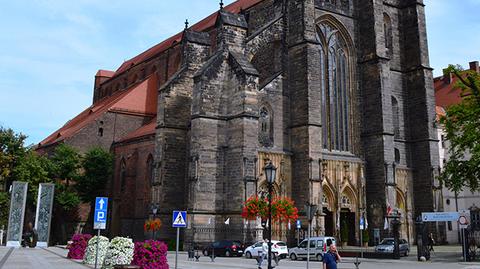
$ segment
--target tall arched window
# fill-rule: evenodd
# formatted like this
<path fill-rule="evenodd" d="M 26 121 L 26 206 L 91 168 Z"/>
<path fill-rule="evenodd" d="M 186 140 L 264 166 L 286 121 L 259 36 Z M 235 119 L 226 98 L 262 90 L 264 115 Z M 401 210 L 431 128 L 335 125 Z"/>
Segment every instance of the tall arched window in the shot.
<path fill-rule="evenodd" d="M 350 53 L 346 38 L 340 32 L 334 25 L 328 22 L 324 22 L 319 25 L 320 55 L 320 72 L 322 78 L 320 82 L 321 94 L 321 101 L 323 148 L 329 150 L 348 152 L 352 150 L 351 143 L 351 99 L 350 72 L 351 74 L 350 61 Z"/>
<path fill-rule="evenodd" d="M 391 56 L 393 52 L 393 42 L 392 23 L 390 17 L 389 18 L 388 14 L 384 13 L 384 29 L 385 47 L 387 52 L 387 56 L 391 57 Z"/>
<path fill-rule="evenodd" d="M 392 108 L 392 116 L 394 132 L 394 137 L 396 138 L 400 138 L 400 126 L 399 111 L 399 107 L 398 102 L 396 98 L 392 96 L 391 98 Z"/>
<path fill-rule="evenodd" d="M 147 180 L 149 181 L 150 185 L 153 185 L 154 181 L 154 160 L 152 155 L 150 154 L 147 159 Z"/>
<path fill-rule="evenodd" d="M 259 141 L 261 145 L 265 147 L 269 147 L 273 146 L 273 114 L 270 109 L 266 106 L 262 106 L 260 109 L 259 114 Z"/>
<path fill-rule="evenodd" d="M 125 191 L 126 185 L 126 163 L 125 159 L 122 158 L 120 165 L 120 188 L 121 192 Z"/>

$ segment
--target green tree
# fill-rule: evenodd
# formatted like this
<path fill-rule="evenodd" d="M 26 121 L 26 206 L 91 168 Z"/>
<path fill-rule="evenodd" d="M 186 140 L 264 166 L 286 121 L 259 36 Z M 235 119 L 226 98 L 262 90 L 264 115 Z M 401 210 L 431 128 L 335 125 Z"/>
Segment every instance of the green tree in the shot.
<path fill-rule="evenodd" d="M 12 173 L 14 168 L 22 157 L 25 155 L 27 150 L 24 145 L 25 139 L 28 137 L 23 134 L 19 133 L 15 133 L 12 129 L 6 129 L 0 126 L 0 184 L 3 184 L 6 188 L 12 181 Z"/>
<path fill-rule="evenodd" d="M 83 175 L 78 178 L 76 188 L 83 202 L 91 203 L 96 197 L 105 195 L 105 188 L 108 181 L 111 177 L 113 173 L 113 155 L 110 153 L 100 148 L 93 148 L 86 153 L 82 162 L 83 171 L 84 171 Z"/>
<path fill-rule="evenodd" d="M 449 143 L 449 158 L 440 177 L 446 187 L 453 191 L 458 192 L 466 188 L 476 191 L 480 190 L 479 180 L 480 182 L 480 81 L 480 75 L 474 71 L 469 70 L 465 71 L 458 66 L 451 65 L 445 72 L 452 72 L 457 78 L 457 82 L 455 86 L 461 90 L 462 102 L 451 106 L 446 109 L 446 116 L 441 118 L 441 124 L 445 127 L 446 139 Z"/>
<path fill-rule="evenodd" d="M 13 177 L 18 181 L 28 182 L 28 191 L 27 202 L 29 206 L 35 205 L 38 193 L 39 184 L 53 182 L 51 175 L 53 167 L 52 162 L 47 158 L 43 156 L 39 156 L 36 152 L 32 150 L 28 150 L 26 154 L 21 158 L 19 159 L 18 164 L 14 167 L 13 172 Z"/>
<path fill-rule="evenodd" d="M 81 167 L 81 157 L 77 150 L 74 148 L 65 144 L 57 146 L 51 159 L 53 168 L 53 175 L 56 180 L 56 185 L 55 200 L 56 204 L 66 211 L 76 208 L 81 202 L 76 190 L 69 184 L 76 181 L 80 177 Z"/>
<path fill-rule="evenodd" d="M 81 157 L 77 150 L 74 148 L 65 144 L 61 144 L 56 147 L 54 154 L 51 159 L 54 165 L 54 174 L 57 179 L 63 181 L 67 187 L 70 185 L 70 182 L 74 181 L 78 178 L 80 173 Z"/>

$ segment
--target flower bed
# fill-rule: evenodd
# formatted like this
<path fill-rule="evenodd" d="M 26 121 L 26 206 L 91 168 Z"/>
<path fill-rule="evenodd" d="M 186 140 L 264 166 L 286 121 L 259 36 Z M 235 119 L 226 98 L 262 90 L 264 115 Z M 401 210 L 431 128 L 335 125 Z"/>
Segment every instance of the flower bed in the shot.
<path fill-rule="evenodd" d="M 92 237 L 92 235 L 88 234 L 74 234 L 71 240 L 72 242 L 68 247 L 69 251 L 67 255 L 67 258 L 71 259 L 75 259 L 82 260 L 84 257 L 88 242 Z"/>
<path fill-rule="evenodd" d="M 99 265 L 103 264 L 104 259 L 109 245 L 109 239 L 106 237 L 102 236 L 98 237 L 99 236 L 95 236 L 89 240 L 88 243 L 83 261 L 85 264 L 94 265 L 95 263 L 95 257 L 97 245 L 97 240 L 99 243 L 98 249 L 99 247 L 98 256 L 98 261 L 97 261 Z"/>
<path fill-rule="evenodd" d="M 111 241 L 107 249 L 105 257 L 102 268 L 109 269 L 113 268 L 116 265 L 130 265 L 133 259 L 134 249 L 134 244 L 131 238 L 118 237 L 114 237 Z"/>
<path fill-rule="evenodd" d="M 167 261 L 167 246 L 163 242 L 151 240 L 148 240 L 144 242 L 139 242 L 135 243 L 135 247 L 133 259 L 132 264 L 140 266 L 143 269 L 168 269 L 169 267 Z"/>

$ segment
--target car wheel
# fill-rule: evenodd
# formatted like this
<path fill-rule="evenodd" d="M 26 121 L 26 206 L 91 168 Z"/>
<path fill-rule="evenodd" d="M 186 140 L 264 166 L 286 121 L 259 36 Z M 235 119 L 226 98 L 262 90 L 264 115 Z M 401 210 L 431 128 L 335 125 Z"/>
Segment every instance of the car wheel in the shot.
<path fill-rule="evenodd" d="M 297 255 L 295 253 L 291 253 L 293 254 L 290 254 L 290 259 L 293 260 L 297 260 Z"/>
<path fill-rule="evenodd" d="M 231 257 L 231 252 L 228 250 L 225 251 L 225 256 L 227 257 Z"/>
<path fill-rule="evenodd" d="M 245 254 L 245 255 L 247 259 L 251 259 L 252 257 L 252 255 L 248 250 Z"/>
<path fill-rule="evenodd" d="M 323 255 L 321 254 L 317 254 L 316 259 L 317 257 L 317 261 L 322 262 L 323 260 Z"/>

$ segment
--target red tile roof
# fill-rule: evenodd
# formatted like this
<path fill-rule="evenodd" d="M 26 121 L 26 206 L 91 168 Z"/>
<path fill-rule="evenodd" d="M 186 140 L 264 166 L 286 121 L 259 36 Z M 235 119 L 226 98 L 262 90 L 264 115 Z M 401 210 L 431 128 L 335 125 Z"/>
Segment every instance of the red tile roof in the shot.
<path fill-rule="evenodd" d="M 157 92 L 157 79 L 155 74 L 140 83 L 135 85 L 124 91 L 118 91 L 111 96 L 103 99 L 88 108 L 71 120 L 58 130 L 39 143 L 39 147 L 59 142 L 74 135 L 80 130 L 98 118 L 104 113 L 109 111 L 114 112 L 154 116 L 156 114 Z"/>
<path fill-rule="evenodd" d="M 114 77 L 122 73 L 133 66 L 145 61 L 162 52 L 166 50 L 171 47 L 175 43 L 180 42 L 182 38 L 183 32 L 181 32 L 156 45 L 131 59 L 124 62 L 116 71 Z M 239 13 L 243 9 L 247 9 L 263 1 L 264 0 L 239 0 L 225 7 L 224 9 L 232 13 Z M 218 12 L 215 12 L 209 16 L 194 25 L 190 29 L 196 31 L 204 31 L 214 26 L 217 18 Z"/>
<path fill-rule="evenodd" d="M 457 78 L 453 75 L 450 83 L 446 83 L 443 77 L 438 77 L 434 79 L 434 87 L 435 91 L 436 105 L 441 107 L 446 108 L 451 105 L 461 103 L 462 99 L 460 95 L 461 94 L 461 90 L 453 86 L 457 83 Z"/>
<path fill-rule="evenodd" d="M 156 130 L 157 123 L 156 116 L 151 122 L 130 133 L 126 136 L 117 142 L 123 142 L 150 135 L 155 134 Z"/>
<path fill-rule="evenodd" d="M 109 78 L 114 76 L 115 74 L 115 72 L 114 71 L 104 70 L 100 69 L 100 71 L 99 69 L 95 76 L 98 77 L 107 77 Z"/>

